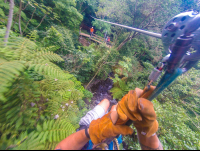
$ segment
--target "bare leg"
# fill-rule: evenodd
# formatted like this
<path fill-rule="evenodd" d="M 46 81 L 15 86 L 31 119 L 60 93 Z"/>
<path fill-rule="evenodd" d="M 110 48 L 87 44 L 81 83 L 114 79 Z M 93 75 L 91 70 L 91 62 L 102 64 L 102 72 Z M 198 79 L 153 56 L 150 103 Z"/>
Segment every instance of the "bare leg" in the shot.
<path fill-rule="evenodd" d="M 104 108 L 106 114 L 106 112 L 107 112 L 110 105 L 110 101 L 108 99 L 104 99 L 97 105 L 99 105 Z"/>
<path fill-rule="evenodd" d="M 82 117 L 79 123 L 80 126 L 85 126 L 89 127 L 90 124 L 92 120 L 95 120 L 102 117 L 106 114 L 108 110 L 110 105 L 110 101 L 107 99 L 103 99 L 100 103 L 91 110 L 88 112 L 87 113 L 84 117 Z"/>

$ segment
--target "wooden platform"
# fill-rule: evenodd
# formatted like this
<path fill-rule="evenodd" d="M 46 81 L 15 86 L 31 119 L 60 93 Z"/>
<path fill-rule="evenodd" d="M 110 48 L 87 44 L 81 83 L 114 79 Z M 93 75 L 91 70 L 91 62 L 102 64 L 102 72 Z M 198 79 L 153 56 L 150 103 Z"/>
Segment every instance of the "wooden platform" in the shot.
<path fill-rule="evenodd" d="M 87 35 L 89 34 L 81 33 L 80 31 L 80 36 L 84 36 L 85 37 L 90 38 L 90 40 L 94 41 L 100 44 L 104 44 L 105 43 L 105 39 L 97 35 L 93 34 L 93 36 Z M 109 48 L 113 47 L 112 46 L 112 42 L 110 42 L 111 45 L 109 45 L 107 44 L 108 49 Z"/>

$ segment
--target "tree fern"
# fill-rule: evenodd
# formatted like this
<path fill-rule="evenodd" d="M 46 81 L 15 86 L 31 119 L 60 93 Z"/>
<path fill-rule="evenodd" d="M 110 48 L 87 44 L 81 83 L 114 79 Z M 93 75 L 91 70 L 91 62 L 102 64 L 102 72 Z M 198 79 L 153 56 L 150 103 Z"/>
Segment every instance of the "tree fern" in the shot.
<path fill-rule="evenodd" d="M 36 53 L 35 57 L 37 57 L 39 59 L 50 60 L 48 61 L 55 62 L 60 62 L 64 61 L 60 56 L 56 54 L 51 51 L 47 51 L 49 50 L 53 47 L 47 47 L 49 48 L 45 48 L 45 50 L 41 50 Z"/>
<path fill-rule="evenodd" d="M 42 48 L 32 41 L 30 40 L 34 40 L 33 32 L 30 36 L 30 39 L 17 37 L 11 37 L 6 47 L 1 42 L 0 47 L 0 85 L 1 83 L 0 92 L 0 127 L 1 125 L 0 134 L 0 148 L 5 149 L 54 149 L 57 143 L 68 136 L 73 133 L 78 126 L 78 123 L 83 112 L 78 109 L 77 101 L 83 99 L 85 90 L 81 83 L 72 75 L 67 72 L 62 70 L 56 63 L 62 62 L 63 60 L 60 56 L 54 53 L 50 50 L 53 46 L 46 48 Z"/>
<path fill-rule="evenodd" d="M 0 7 L 5 9 L 9 10 L 9 3 L 5 3 L 4 1 L 0 1 Z"/>
<path fill-rule="evenodd" d="M 14 129 L 19 130 L 26 130 L 26 126 L 29 126 L 29 128 L 35 124 L 40 112 L 38 112 L 39 108 L 41 105 L 40 101 L 39 103 L 40 98 L 40 94 L 37 89 L 38 89 L 38 85 L 37 85 L 30 79 L 28 75 L 24 75 L 15 81 L 12 86 L 13 89 L 9 89 L 9 90 L 5 95 L 7 101 L 5 102 L 0 103 L 1 108 L 0 115 L 0 123 L 11 124 L 15 125 Z M 31 102 L 35 102 L 35 106 L 31 106 Z"/>
<path fill-rule="evenodd" d="M 38 74 L 46 75 L 50 76 L 56 79 L 57 78 L 63 78 L 64 74 L 64 73 L 58 66 L 53 63 L 48 61 L 49 60 L 45 60 L 41 59 L 42 60 L 35 60 L 27 62 L 28 70 L 35 70 L 33 71 L 40 73 Z"/>
<path fill-rule="evenodd" d="M 78 89 L 77 90 L 76 85 L 80 84 L 78 83 L 74 80 L 74 81 L 67 79 L 69 80 L 57 80 L 49 78 L 45 79 L 46 80 L 41 81 L 41 91 L 44 97 L 48 98 L 48 105 L 46 109 L 47 115 L 48 116 L 52 115 L 51 116 L 52 118 L 56 115 L 58 114 L 60 118 L 61 117 L 66 117 L 68 113 L 66 112 L 69 108 L 71 106 L 73 106 L 73 110 L 74 109 L 77 109 L 77 106 L 75 107 L 73 105 L 77 104 L 77 100 L 82 99 L 83 95 L 83 91 L 80 90 L 82 89 Z"/>
<path fill-rule="evenodd" d="M 3 18 L 5 16 L 4 12 L 0 7 L 0 14 Z"/>
<path fill-rule="evenodd" d="M 5 96 L 4 95 L 5 92 L 8 91 L 8 87 L 12 85 L 12 84 L 21 73 L 22 72 L 25 70 L 25 67 L 22 62 L 18 61 L 9 61 L 11 62 L 6 61 L 3 59 L 1 59 L 0 62 L 0 86 L 1 84 L 0 91 L 0 101 L 1 101 L 5 102 L 6 100 Z"/>
<path fill-rule="evenodd" d="M 17 140 L 15 140 L 15 144 L 17 144 L 22 140 L 27 137 L 27 139 L 20 145 L 14 148 L 15 150 L 28 149 L 26 150 L 47 149 L 54 149 L 59 142 L 64 139 L 70 135 L 75 132 L 75 128 L 70 123 L 63 120 L 47 120 L 49 121 L 44 121 L 42 125 L 40 125 L 38 124 L 35 131 L 33 131 L 29 134 L 26 132 L 20 135 L 19 139 Z"/>

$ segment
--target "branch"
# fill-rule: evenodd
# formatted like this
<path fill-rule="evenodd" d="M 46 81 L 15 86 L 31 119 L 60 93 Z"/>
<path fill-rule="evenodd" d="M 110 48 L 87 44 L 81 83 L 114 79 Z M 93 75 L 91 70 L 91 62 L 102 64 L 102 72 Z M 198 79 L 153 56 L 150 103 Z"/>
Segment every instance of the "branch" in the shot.
<path fill-rule="evenodd" d="M 134 16 L 133 21 L 133 28 L 135 24 L 135 15 L 137 10 L 137 6 L 138 0 L 136 0 L 135 4 L 135 8 L 133 16 Z"/>
<path fill-rule="evenodd" d="M 162 4 L 159 4 L 152 12 L 148 14 L 140 24 L 138 27 L 139 28 L 150 16 L 150 15 L 154 13 L 158 10 L 159 10 L 160 7 L 158 7 Z"/>
<path fill-rule="evenodd" d="M 88 7 L 89 6 L 85 7 L 83 11 L 81 11 L 81 13 L 85 11 Z"/>
<path fill-rule="evenodd" d="M 102 63 L 99 68 L 95 75 L 94 76 L 91 80 L 87 85 L 85 89 L 87 89 L 87 88 L 97 75 L 101 69 L 103 67 L 104 63 Z"/>
<path fill-rule="evenodd" d="M 24 8 L 21 10 L 25 10 L 29 4 L 29 0 L 28 2 Z"/>
<path fill-rule="evenodd" d="M 117 47 L 117 51 L 121 49 L 124 45 L 125 43 L 126 45 L 126 41 L 127 43 L 131 38 L 131 36 L 132 32 L 130 32 L 128 37 Z"/>
<path fill-rule="evenodd" d="M 137 6 L 138 0 L 136 0 L 135 4 L 136 2 L 135 7 L 134 13 L 136 13 L 137 10 Z"/>
<path fill-rule="evenodd" d="M 103 65 L 107 63 L 104 61 L 103 61 L 98 70 L 94 76 L 91 80 L 87 85 L 85 88 L 86 90 L 87 88 L 97 75 L 103 66 Z M 110 53 L 108 53 L 108 54 L 105 58 L 104 60 L 108 60 L 106 59 L 109 57 Z"/>
<path fill-rule="evenodd" d="M 81 8 L 83 4 L 83 1 L 80 5 L 79 3 L 80 7 L 79 13 L 81 10 Z"/>
<path fill-rule="evenodd" d="M 41 24 L 47 15 L 48 14 L 45 14 L 40 23 L 36 28 L 37 29 Z"/>
<path fill-rule="evenodd" d="M 150 24 L 154 19 L 154 18 L 150 20 L 146 25 L 142 27 L 143 29 L 148 27 Z"/>
<path fill-rule="evenodd" d="M 31 18 L 27 23 L 25 29 L 24 28 L 23 32 L 26 30 L 29 23 L 31 21 L 36 10 L 36 7 L 32 14 Z"/>

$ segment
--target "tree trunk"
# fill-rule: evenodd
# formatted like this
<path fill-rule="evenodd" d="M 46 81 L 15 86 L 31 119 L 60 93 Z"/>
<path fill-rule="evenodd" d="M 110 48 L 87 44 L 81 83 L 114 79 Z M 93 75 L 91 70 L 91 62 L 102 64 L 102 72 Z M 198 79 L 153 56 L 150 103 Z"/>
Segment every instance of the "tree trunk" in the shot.
<path fill-rule="evenodd" d="M 131 31 L 129 35 L 117 48 L 117 50 L 119 50 L 130 40 L 134 38 L 137 34 L 137 32 L 134 32 L 132 36 L 131 35 L 132 32 Z"/>
<path fill-rule="evenodd" d="M 5 43 L 6 46 L 8 41 L 8 40 L 11 27 L 13 18 L 13 14 L 14 4 L 14 0 L 10 0 L 10 6 L 8 20 L 6 33 L 4 41 Z"/>
<path fill-rule="evenodd" d="M 23 35 L 21 28 L 21 17 L 22 5 L 22 1 L 20 0 L 20 4 L 19 13 L 19 30 L 22 37 Z"/>
<path fill-rule="evenodd" d="M 117 48 L 117 50 L 120 50 L 130 39 L 129 35 Z"/>

